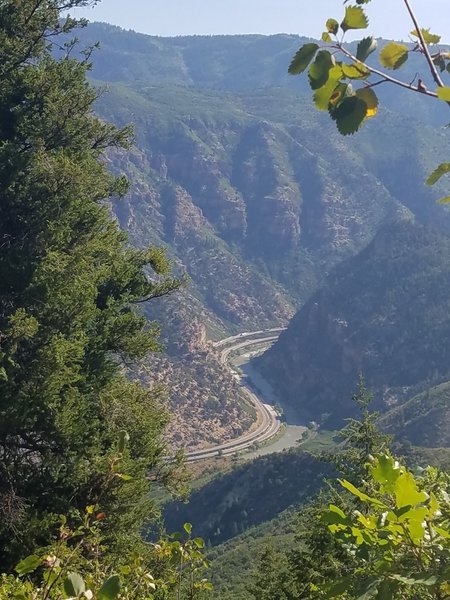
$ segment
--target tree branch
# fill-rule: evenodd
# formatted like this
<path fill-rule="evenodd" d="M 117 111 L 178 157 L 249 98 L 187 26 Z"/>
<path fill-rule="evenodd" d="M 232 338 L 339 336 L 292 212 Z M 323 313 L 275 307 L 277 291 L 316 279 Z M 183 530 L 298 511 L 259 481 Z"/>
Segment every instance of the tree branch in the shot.
<path fill-rule="evenodd" d="M 417 19 L 413 10 L 410 4 L 409 0 L 403 0 L 406 7 L 408 11 L 412 21 L 415 27 L 422 51 L 429 66 L 432 75 L 434 80 L 439 87 L 444 87 L 444 83 L 440 76 L 431 56 L 427 45 Z"/>
<path fill-rule="evenodd" d="M 396 85 L 415 92 L 432 97 L 437 98 L 437 94 L 428 90 L 423 90 L 416 86 L 411 83 L 407 83 L 403 81 L 397 79 L 367 64 L 360 61 L 349 51 L 339 43 L 335 47 L 352 60 L 361 64 L 369 71 L 373 74 L 380 76 L 384 82 L 389 82 Z M 377 86 L 382 82 L 377 82 Z"/>

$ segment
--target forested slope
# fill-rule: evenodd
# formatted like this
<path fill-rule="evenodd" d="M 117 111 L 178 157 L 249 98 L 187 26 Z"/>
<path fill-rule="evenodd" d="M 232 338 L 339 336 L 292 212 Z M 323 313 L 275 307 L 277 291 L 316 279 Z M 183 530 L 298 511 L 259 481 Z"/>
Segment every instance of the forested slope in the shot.
<path fill-rule="evenodd" d="M 367 385 L 374 392 L 377 406 L 383 411 L 410 398 L 419 391 L 449 378 L 448 340 L 450 333 L 449 307 L 450 238 L 408 220 L 384 226 L 365 250 L 342 264 L 330 275 L 322 289 L 300 310 L 278 342 L 257 363 L 282 396 L 298 408 L 304 415 L 335 426 L 352 413 L 351 393 L 359 374 L 364 373 Z M 427 412 L 425 394 L 411 404 L 424 403 L 423 412 Z M 432 429 L 440 427 L 439 420 L 429 424 Z M 406 406 L 401 411 L 406 417 Z"/>

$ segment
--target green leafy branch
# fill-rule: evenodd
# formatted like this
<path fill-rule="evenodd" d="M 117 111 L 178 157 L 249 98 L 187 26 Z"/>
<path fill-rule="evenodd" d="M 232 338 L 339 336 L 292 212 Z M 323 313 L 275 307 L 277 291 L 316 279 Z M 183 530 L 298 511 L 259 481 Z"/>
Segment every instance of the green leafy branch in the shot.
<path fill-rule="evenodd" d="M 438 89 L 434 91 L 428 90 L 420 78 L 417 83 L 403 81 L 367 63 L 368 57 L 377 50 L 377 41 L 371 36 L 363 38 L 357 45 L 356 54 L 352 53 L 344 43 L 345 33 L 350 30 L 367 29 L 370 20 L 361 6 L 347 6 L 341 23 L 331 17 L 326 22 L 326 30 L 322 35 L 323 45 L 308 43 L 302 46 L 294 57 L 289 68 L 289 73 L 296 75 L 302 73 L 309 67 L 308 73 L 310 85 L 314 93 L 314 100 L 318 109 L 329 111 L 330 115 L 336 122 L 339 130 L 345 135 L 355 133 L 366 119 L 372 117 L 377 113 L 378 101 L 374 93 L 368 94 L 367 90 L 383 83 L 391 83 L 412 91 L 445 101 L 450 101 L 450 87 L 445 86 L 437 68 L 450 71 L 450 53 L 441 51 L 431 54 L 428 46 L 438 44 L 441 38 L 425 29 L 420 28 L 408 0 L 404 0 L 416 30 L 410 34 L 419 40 L 414 48 L 395 42 L 388 43 L 379 53 L 379 62 L 383 68 L 395 70 L 400 68 L 407 62 L 410 52 L 420 52 L 425 58 Z M 354 91 L 354 85 L 361 82 L 361 87 Z M 380 78 L 375 81 L 368 81 L 374 75 Z M 336 59 L 339 55 L 350 62 Z"/>
<path fill-rule="evenodd" d="M 308 77 L 316 109 L 327 111 L 342 135 L 350 135 L 356 133 L 365 121 L 377 115 L 379 103 L 375 90 L 376 86 L 387 83 L 442 101 L 450 105 L 450 87 L 445 85 L 442 74 L 450 72 L 450 54 L 449 50 L 435 49 L 441 40 L 441 37 L 420 26 L 409 0 L 402 0 L 414 26 L 411 36 L 417 41 L 413 47 L 397 42 L 389 42 L 378 53 L 379 68 L 368 62 L 368 58 L 377 51 L 378 46 L 375 38 L 371 36 L 361 39 L 357 45 L 356 53 L 353 53 L 345 43 L 345 34 L 350 30 L 362 30 L 368 28 L 369 20 L 362 4 L 367 4 L 372 0 L 356 0 L 356 5 L 346 6 L 344 16 L 340 23 L 335 18 L 330 18 L 326 21 L 325 30 L 322 34 L 322 44 L 310 43 L 302 45 L 293 58 L 288 71 L 293 75 L 299 75 L 308 69 Z M 437 87 L 434 91 L 427 88 L 422 78 L 416 76 L 413 81 L 408 82 L 393 76 L 385 70 L 398 71 L 407 61 L 411 53 L 418 53 L 424 57 L 427 68 Z M 434 175 L 443 173 L 445 163 L 438 167 Z M 427 183 L 431 185 L 435 178 L 432 174 Z M 449 197 L 440 202 L 450 202 Z"/>
<path fill-rule="evenodd" d="M 416 479 L 412 473 L 387 453 L 375 457 L 368 468 L 369 480 L 363 490 L 344 480 L 340 481 L 341 486 L 361 503 L 361 508 L 348 515 L 336 505 L 330 505 L 321 518 L 331 532 L 351 555 L 359 559 L 361 566 L 354 573 L 330 584 L 325 590 L 327 598 L 342 598 L 344 593 L 351 589 L 359 599 L 379 598 L 384 600 L 417 597 L 417 592 L 421 590 L 420 598 L 432 598 L 439 600 L 447 598 L 450 591 L 450 508 L 448 495 L 450 484 L 448 476 L 430 468 L 424 478 Z"/>

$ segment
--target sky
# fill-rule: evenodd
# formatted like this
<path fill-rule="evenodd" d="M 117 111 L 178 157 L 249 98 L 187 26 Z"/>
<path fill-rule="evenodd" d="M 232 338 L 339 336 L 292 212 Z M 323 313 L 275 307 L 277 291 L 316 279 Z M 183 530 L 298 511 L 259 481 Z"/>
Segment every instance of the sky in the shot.
<path fill-rule="evenodd" d="M 342 0 L 103 0 L 94 8 L 87 8 L 74 11 L 74 16 L 84 16 L 90 20 L 103 21 L 140 32 L 160 36 L 259 33 L 263 34 L 290 33 L 320 38 L 326 18 L 333 17 L 340 21 L 344 11 Z M 408 34 L 412 29 L 403 0 L 373 0 L 365 7 L 370 19 L 370 27 L 367 33 L 390 39 L 408 39 Z M 443 41 L 450 42 L 450 0 L 411 0 L 421 25 L 443 36 Z M 447 32 L 443 32 L 445 22 Z"/>

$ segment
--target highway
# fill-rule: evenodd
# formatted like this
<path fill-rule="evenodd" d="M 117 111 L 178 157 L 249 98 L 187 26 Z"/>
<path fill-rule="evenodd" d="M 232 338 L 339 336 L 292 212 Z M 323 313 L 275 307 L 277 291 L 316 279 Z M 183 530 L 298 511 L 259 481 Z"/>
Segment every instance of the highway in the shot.
<path fill-rule="evenodd" d="M 257 412 L 257 427 L 252 431 L 246 433 L 239 437 L 212 447 L 186 453 L 186 462 L 193 462 L 219 456 L 228 456 L 249 448 L 252 444 L 263 442 L 274 436 L 279 430 L 281 425 L 279 417 L 273 407 L 261 401 L 245 382 L 246 381 L 240 378 L 241 387 L 249 402 Z M 223 364 L 228 365 L 229 355 L 237 350 L 247 348 L 264 343 L 271 343 L 277 339 L 284 328 L 276 328 L 254 332 L 248 332 L 226 338 L 213 344 L 220 352 L 220 360 Z"/>

